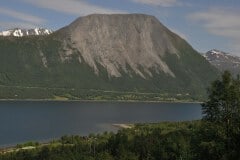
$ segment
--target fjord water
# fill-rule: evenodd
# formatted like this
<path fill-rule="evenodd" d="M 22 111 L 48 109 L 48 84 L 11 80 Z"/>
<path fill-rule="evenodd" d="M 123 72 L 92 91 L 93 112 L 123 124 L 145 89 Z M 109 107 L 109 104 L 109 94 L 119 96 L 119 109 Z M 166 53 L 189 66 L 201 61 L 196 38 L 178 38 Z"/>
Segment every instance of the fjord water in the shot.
<path fill-rule="evenodd" d="M 200 104 L 192 103 L 141 103 L 133 102 L 129 103 L 117 102 L 56 102 L 42 101 L 40 102 L 20 101 L 0 102 L 0 147 L 9 146 L 29 141 L 45 141 L 55 139 L 65 135 L 87 135 L 90 133 L 100 133 L 106 131 L 115 131 L 118 129 L 111 125 L 113 124 L 126 123 L 145 123 L 167 121 L 178 121 L 195 120 L 201 118 L 201 108 Z"/>

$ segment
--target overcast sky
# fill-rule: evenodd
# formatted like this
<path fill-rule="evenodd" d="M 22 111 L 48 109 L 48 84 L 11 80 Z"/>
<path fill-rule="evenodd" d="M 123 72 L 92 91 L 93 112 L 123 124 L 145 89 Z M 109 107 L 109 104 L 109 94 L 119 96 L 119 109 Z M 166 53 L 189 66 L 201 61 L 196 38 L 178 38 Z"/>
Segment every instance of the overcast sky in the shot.
<path fill-rule="evenodd" d="M 26 28 L 41 27 L 56 30 L 67 25 L 77 18 L 77 17 L 95 13 L 142 13 L 156 16 L 164 25 L 185 39 L 199 52 L 205 52 L 211 49 L 219 49 L 240 56 L 240 0 L 0 0 L 0 30 L 4 30 L 14 28 Z"/>

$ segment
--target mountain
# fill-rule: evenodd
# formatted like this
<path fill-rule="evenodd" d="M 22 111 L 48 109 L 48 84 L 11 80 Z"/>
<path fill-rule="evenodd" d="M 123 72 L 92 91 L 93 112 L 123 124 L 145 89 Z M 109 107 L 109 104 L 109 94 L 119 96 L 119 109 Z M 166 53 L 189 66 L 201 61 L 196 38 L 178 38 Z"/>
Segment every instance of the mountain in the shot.
<path fill-rule="evenodd" d="M 53 31 L 48 29 L 39 28 L 31 29 L 22 29 L 17 28 L 13 29 L 0 32 L 0 36 L 10 36 L 21 37 L 25 36 L 40 35 L 48 35 L 52 33 L 53 33 Z"/>
<path fill-rule="evenodd" d="M 226 70 L 228 70 L 233 74 L 235 75 L 240 74 L 240 57 L 231 55 L 231 54 L 223 52 L 215 49 L 209 51 L 204 55 L 204 56 L 208 61 L 222 72 Z"/>
<path fill-rule="evenodd" d="M 18 96 L 29 93 L 25 98 L 36 96 L 37 98 L 68 97 L 79 99 L 113 99 L 113 93 L 116 99 L 144 99 L 159 100 L 163 97 L 178 98 L 185 98 L 198 99 L 206 94 L 205 90 L 209 83 L 218 76 L 218 72 L 205 58 L 200 55 L 183 39 L 168 29 L 153 16 L 138 14 L 119 14 L 113 15 L 95 14 L 76 19 L 73 23 L 47 36 L 28 36 L 20 38 L 10 37 L 0 37 L 0 62 L 2 67 L 0 69 L 0 85 L 7 86 L 10 91 L 11 87 L 18 87 L 18 93 L 12 94 L 13 90 L 8 92 L 9 97 L 16 95 Z M 27 90 L 39 90 L 36 92 L 27 92 Z M 105 94 L 109 95 L 103 98 Z M 50 92 L 49 89 L 55 90 Z"/>

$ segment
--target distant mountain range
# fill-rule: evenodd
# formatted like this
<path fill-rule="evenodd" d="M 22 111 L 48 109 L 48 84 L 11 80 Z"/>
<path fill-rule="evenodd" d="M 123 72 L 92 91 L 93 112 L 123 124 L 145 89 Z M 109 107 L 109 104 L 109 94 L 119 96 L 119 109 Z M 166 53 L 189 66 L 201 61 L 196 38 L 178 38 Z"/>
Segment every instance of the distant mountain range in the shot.
<path fill-rule="evenodd" d="M 52 33 L 53 33 L 53 31 L 48 29 L 39 28 L 31 29 L 24 29 L 14 28 L 16 29 L 12 29 L 0 32 L 0 36 L 10 36 L 21 37 L 26 36 L 41 35 L 48 35 Z"/>
<path fill-rule="evenodd" d="M 13 98 L 20 97 L 20 94 L 24 98 L 43 98 L 66 97 L 74 99 L 101 99 L 104 94 L 113 93 L 121 93 L 121 96 L 117 95 L 117 99 L 136 99 L 135 93 L 141 93 L 142 99 L 152 96 L 152 100 L 160 100 L 163 96 L 175 98 L 188 98 L 198 100 L 206 95 L 206 89 L 210 82 L 216 79 L 218 75 L 218 70 L 196 51 L 183 39 L 171 31 L 158 21 L 158 19 L 152 16 L 140 14 L 121 14 L 111 15 L 95 14 L 76 19 L 74 22 L 67 26 L 46 36 L 23 36 L 31 33 L 22 30 L 17 33 L 11 32 L 13 34 L 24 37 L 18 38 L 11 36 L 0 36 L 0 46 L 1 50 L 0 55 L 0 86 L 10 87 L 8 91 L 5 89 L 0 90 L 0 98 L 7 98 L 6 96 Z M 58 90 L 44 92 L 48 88 L 61 88 Z M 96 94 L 88 94 L 88 91 L 96 91 Z M 27 90 L 38 90 L 38 92 L 31 93 Z M 11 86 L 21 87 L 13 90 Z M 50 33 L 50 31 L 43 31 L 42 33 Z M 32 31 L 36 34 L 41 32 Z M 19 93 L 14 93 L 17 89 Z"/>
<path fill-rule="evenodd" d="M 231 55 L 231 54 L 223 52 L 215 49 L 209 51 L 204 55 L 204 56 L 208 61 L 222 72 L 226 70 L 228 70 L 233 74 L 235 75 L 240 74 L 240 57 Z"/>

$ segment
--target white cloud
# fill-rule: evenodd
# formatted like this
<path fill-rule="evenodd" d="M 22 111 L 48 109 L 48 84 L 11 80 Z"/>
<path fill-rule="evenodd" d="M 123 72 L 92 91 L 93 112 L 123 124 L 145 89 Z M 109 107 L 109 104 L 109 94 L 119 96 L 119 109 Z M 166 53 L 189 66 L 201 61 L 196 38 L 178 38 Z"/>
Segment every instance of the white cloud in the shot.
<path fill-rule="evenodd" d="M 236 53 L 233 54 L 237 54 L 240 55 L 240 46 L 239 48 L 240 40 L 240 23 L 239 18 L 240 12 L 228 10 L 225 10 L 221 8 L 213 8 L 207 11 L 199 12 L 198 12 L 188 16 L 189 19 L 196 22 L 203 27 L 210 33 L 219 36 L 225 37 L 230 41 L 226 42 L 229 43 L 229 47 Z"/>
<path fill-rule="evenodd" d="M 24 21 L 29 23 L 36 24 L 40 24 L 45 22 L 46 20 L 43 19 L 39 17 L 30 15 L 25 13 L 20 12 L 13 10 L 0 7 L 0 13 L 3 14 L 4 14 L 13 18 Z"/>
<path fill-rule="evenodd" d="M 39 7 L 42 8 L 44 8 L 56 11 L 74 15 L 81 16 L 82 16 L 95 13 L 103 13 L 107 14 L 114 13 L 125 13 L 124 11 L 120 10 L 116 10 L 103 7 L 88 3 L 82 0 L 24 0 L 24 1 Z"/>
<path fill-rule="evenodd" d="M 175 6 L 179 4 L 177 1 L 178 0 L 130 0 L 137 3 L 139 3 L 149 5 L 155 6 L 170 7 Z"/>

